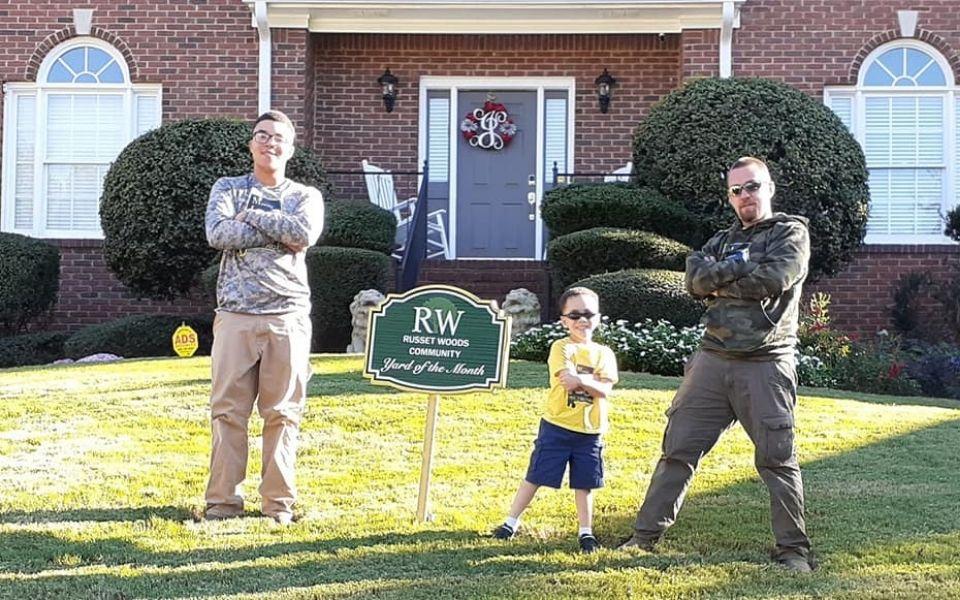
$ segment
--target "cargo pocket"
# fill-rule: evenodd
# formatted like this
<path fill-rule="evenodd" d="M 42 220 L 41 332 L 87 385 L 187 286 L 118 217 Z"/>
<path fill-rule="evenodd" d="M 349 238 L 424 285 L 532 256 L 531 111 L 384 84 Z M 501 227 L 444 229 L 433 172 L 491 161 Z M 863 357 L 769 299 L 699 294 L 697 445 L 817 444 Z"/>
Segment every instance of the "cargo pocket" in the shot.
<path fill-rule="evenodd" d="M 782 466 L 791 460 L 794 450 L 794 419 L 792 414 L 782 414 L 762 419 L 763 430 L 762 435 L 764 445 L 763 452 L 763 463 L 769 466 Z"/>

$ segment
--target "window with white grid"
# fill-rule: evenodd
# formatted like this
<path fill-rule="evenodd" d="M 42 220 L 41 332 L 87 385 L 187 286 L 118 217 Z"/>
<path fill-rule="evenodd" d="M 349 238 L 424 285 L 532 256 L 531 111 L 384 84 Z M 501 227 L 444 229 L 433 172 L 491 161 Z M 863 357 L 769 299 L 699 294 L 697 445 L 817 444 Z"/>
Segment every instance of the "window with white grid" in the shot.
<path fill-rule="evenodd" d="M 161 118 L 161 85 L 131 84 L 126 62 L 115 48 L 99 39 L 82 37 L 70 40 L 53 49 L 40 66 L 36 83 L 9 82 L 4 87 L 5 101 L 0 228 L 7 231 L 48 238 L 100 238 L 99 205 L 104 177 L 121 150 L 136 137 L 158 126 Z"/>
<path fill-rule="evenodd" d="M 958 155 L 960 106 L 952 72 L 945 58 L 933 48 L 914 40 L 904 40 L 890 43 L 875 50 L 864 60 L 856 87 L 832 87 L 825 90 L 825 101 L 851 131 L 863 148 L 869 172 L 870 204 L 866 243 L 946 243 L 941 215 L 960 201 L 960 159 Z"/>

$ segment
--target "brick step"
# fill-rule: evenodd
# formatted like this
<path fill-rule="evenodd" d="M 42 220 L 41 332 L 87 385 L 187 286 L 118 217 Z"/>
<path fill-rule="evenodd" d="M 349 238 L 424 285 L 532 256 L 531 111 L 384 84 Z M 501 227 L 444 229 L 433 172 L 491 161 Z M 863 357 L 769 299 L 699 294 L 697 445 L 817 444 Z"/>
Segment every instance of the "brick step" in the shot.
<path fill-rule="evenodd" d="M 538 296 L 545 316 L 549 295 L 549 281 L 546 263 L 534 261 L 474 260 L 428 260 L 423 263 L 418 281 L 418 285 L 437 284 L 452 285 L 466 290 L 483 299 L 496 301 L 502 303 L 507 293 L 514 289 L 525 288 Z"/>

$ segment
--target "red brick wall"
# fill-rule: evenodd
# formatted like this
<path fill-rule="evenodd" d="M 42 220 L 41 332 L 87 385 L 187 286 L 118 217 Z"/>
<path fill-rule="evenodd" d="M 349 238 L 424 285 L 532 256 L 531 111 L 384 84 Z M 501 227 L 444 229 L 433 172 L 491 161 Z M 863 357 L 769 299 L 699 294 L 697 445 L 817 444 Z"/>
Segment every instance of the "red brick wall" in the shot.
<path fill-rule="evenodd" d="M 842 330 L 870 337 L 882 328 L 893 332 L 892 318 L 893 296 L 901 275 L 913 272 L 929 272 L 935 282 L 942 282 L 957 277 L 958 271 L 954 269 L 960 265 L 960 245 L 936 245 L 914 246 L 876 245 L 862 247 L 855 260 L 837 277 L 814 283 L 807 287 L 806 297 L 815 292 L 825 292 L 831 295 L 832 325 Z M 928 286 L 918 294 L 921 326 L 918 332 L 930 339 L 949 339 L 953 335 L 943 316 L 944 307 L 932 296 L 932 286 Z"/>
<path fill-rule="evenodd" d="M 415 170 L 417 157 L 419 79 L 423 76 L 490 77 L 576 77 L 576 171 L 608 171 L 624 165 L 632 154 L 631 139 L 636 120 L 648 110 L 650 105 L 676 86 L 679 80 L 679 36 L 668 36 L 661 42 L 656 35 L 508 35 L 500 36 L 316 34 L 315 46 L 316 68 L 316 111 L 315 146 L 329 169 L 357 170 L 362 158 L 394 170 Z M 599 113 L 594 81 L 606 67 L 617 80 L 608 114 Z M 400 80 L 394 112 L 385 113 L 377 80 L 387 67 Z"/>
<path fill-rule="evenodd" d="M 0 82 L 35 81 L 40 61 L 59 43 L 74 36 L 73 8 L 94 8 L 92 34 L 115 45 L 127 60 L 134 83 L 159 83 L 163 85 L 163 122 L 191 117 L 221 116 L 251 119 L 257 112 L 258 35 L 252 25 L 250 9 L 238 0 L 173 0 L 161 2 L 143 0 L 70 2 L 23 0 L 8 0 L 0 5 L 0 39 L 4 40 L 0 58 Z M 112 276 L 101 257 L 101 242 L 94 240 L 53 240 L 62 251 L 61 290 L 51 325 L 55 329 L 75 330 L 85 324 L 100 322 L 135 313 L 167 313 L 192 314 L 210 311 L 210 306 L 201 300 L 189 299 L 173 302 L 154 302 L 137 299 Z M 305 31 L 273 31 L 275 105 L 288 112 L 299 125 L 302 134 L 313 125 L 303 119 L 313 115 L 304 102 L 313 95 L 303 93 L 314 74 L 306 55 L 309 36 Z"/>
<path fill-rule="evenodd" d="M 135 314 L 173 314 L 186 316 L 212 313 L 212 303 L 202 298 L 199 293 L 190 298 L 170 302 L 139 299 L 117 281 L 107 268 L 102 256 L 102 242 L 94 240 L 50 240 L 59 247 L 61 254 L 61 275 L 58 302 L 48 326 L 51 330 L 74 331 L 86 325 L 99 323 Z"/>

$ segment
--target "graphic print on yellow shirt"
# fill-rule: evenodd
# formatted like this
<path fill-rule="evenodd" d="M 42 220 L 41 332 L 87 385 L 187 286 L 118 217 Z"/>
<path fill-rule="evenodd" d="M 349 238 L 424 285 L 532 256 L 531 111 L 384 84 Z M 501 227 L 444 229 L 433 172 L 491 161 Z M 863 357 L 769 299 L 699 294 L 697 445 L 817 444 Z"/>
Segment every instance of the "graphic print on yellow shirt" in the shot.
<path fill-rule="evenodd" d="M 595 342 L 575 343 L 569 337 L 553 342 L 548 361 L 550 376 L 550 388 L 543 418 L 550 423 L 566 429 L 583 433 L 597 434 L 605 432 L 608 427 L 606 401 L 597 402 L 583 390 L 578 390 L 568 393 L 559 380 L 558 374 L 565 371 L 582 375 L 592 375 L 597 379 L 606 379 L 616 384 L 618 377 L 616 360 L 612 350 Z"/>

